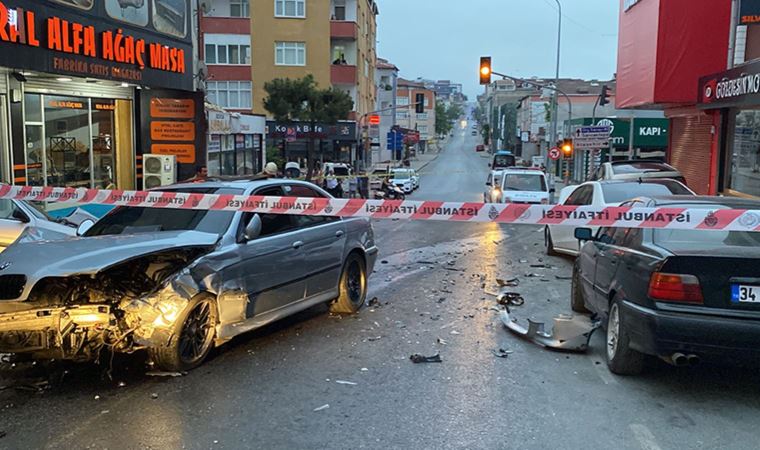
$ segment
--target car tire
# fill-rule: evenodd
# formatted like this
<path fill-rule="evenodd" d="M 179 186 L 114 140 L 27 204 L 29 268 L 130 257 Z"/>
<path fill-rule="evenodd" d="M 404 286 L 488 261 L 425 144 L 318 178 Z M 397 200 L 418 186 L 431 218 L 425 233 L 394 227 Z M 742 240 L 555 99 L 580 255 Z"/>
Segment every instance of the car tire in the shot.
<path fill-rule="evenodd" d="M 192 299 L 186 306 L 174 324 L 173 334 L 168 345 L 148 349 L 150 358 L 157 367 L 166 371 L 185 371 L 190 370 L 202 364 L 214 345 L 215 329 L 217 322 L 217 311 L 215 299 L 210 295 L 201 294 Z"/>
<path fill-rule="evenodd" d="M 352 314 L 357 312 L 363 305 L 366 299 L 367 291 L 367 283 L 366 264 L 364 258 L 357 253 L 351 253 L 344 263 L 342 272 L 339 281 L 339 295 L 330 306 L 330 312 L 342 314 Z"/>
<path fill-rule="evenodd" d="M 555 250 L 552 237 L 551 232 L 548 226 L 545 229 L 545 238 L 546 252 L 548 256 L 559 256 L 559 253 Z"/>
<path fill-rule="evenodd" d="M 589 313 L 590 311 L 586 308 L 585 304 L 585 300 L 583 296 L 583 291 L 581 285 L 580 275 L 576 266 L 574 266 L 573 271 L 571 285 L 571 310 L 575 312 L 582 313 Z"/>
<path fill-rule="evenodd" d="M 631 349 L 629 345 L 630 341 L 626 324 L 621 313 L 621 303 L 620 299 L 616 297 L 611 303 L 607 322 L 605 340 L 605 351 L 608 367 L 610 371 L 618 375 L 634 375 L 639 374 L 643 370 L 645 359 L 645 355 L 635 350 Z"/>

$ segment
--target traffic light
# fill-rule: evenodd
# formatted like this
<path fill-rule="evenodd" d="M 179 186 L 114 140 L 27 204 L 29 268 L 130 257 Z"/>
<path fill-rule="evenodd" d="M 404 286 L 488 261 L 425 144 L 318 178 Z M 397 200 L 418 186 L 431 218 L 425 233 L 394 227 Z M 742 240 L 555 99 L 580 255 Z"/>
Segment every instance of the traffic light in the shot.
<path fill-rule="evenodd" d="M 423 93 L 417 93 L 415 96 L 415 111 L 418 115 L 425 112 L 425 103 L 424 105 L 425 98 L 425 94 Z"/>
<path fill-rule="evenodd" d="M 603 85 L 601 89 L 601 92 L 599 98 L 599 106 L 603 106 L 609 104 L 609 89 L 607 85 Z"/>
<path fill-rule="evenodd" d="M 560 148 L 564 157 L 567 158 L 571 158 L 573 154 L 573 150 L 574 150 L 572 139 L 564 139 L 561 144 Z"/>
<path fill-rule="evenodd" d="M 491 83 L 491 76 L 492 72 L 491 67 L 491 57 L 480 57 L 480 68 L 479 72 L 480 76 L 480 85 L 487 85 Z"/>

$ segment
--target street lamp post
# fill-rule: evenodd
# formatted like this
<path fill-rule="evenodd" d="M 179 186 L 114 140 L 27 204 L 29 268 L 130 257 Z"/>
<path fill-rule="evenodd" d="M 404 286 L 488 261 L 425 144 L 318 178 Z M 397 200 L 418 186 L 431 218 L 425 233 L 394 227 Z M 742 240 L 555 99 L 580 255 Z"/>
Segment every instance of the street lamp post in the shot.
<path fill-rule="evenodd" d="M 562 13 L 562 7 L 559 0 L 555 0 L 558 7 L 558 23 L 557 46 L 556 62 L 555 81 L 555 87 L 558 85 L 560 65 L 561 45 L 561 35 Z M 559 90 L 555 90 L 552 99 L 552 133 L 551 131 L 552 140 L 551 144 L 554 145 L 557 140 L 558 116 L 558 94 Z"/>

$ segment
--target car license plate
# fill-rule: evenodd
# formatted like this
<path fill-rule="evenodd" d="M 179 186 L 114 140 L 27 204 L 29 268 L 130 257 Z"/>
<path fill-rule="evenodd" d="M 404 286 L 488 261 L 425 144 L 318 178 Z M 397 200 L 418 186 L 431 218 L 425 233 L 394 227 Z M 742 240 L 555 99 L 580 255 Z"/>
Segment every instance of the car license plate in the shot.
<path fill-rule="evenodd" d="M 734 303 L 760 303 L 760 286 L 743 285 L 737 284 L 733 284 L 731 291 L 731 301 Z"/>

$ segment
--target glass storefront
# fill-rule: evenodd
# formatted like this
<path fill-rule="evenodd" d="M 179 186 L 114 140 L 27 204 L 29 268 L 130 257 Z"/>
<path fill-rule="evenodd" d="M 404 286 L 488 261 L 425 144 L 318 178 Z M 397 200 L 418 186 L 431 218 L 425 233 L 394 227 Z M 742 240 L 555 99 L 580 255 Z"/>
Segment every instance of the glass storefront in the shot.
<path fill-rule="evenodd" d="M 213 176 L 244 175 L 254 174 L 261 171 L 262 149 L 263 137 L 259 134 L 230 134 L 228 135 L 210 135 L 208 142 L 208 173 Z"/>
<path fill-rule="evenodd" d="M 29 186 L 51 186 L 113 188 L 117 185 L 119 156 L 124 155 L 122 160 L 129 161 L 133 149 L 119 144 L 118 133 L 127 138 L 124 142 L 131 142 L 132 121 L 116 120 L 120 116 L 130 116 L 132 108 L 131 101 L 107 99 L 25 93 L 24 100 L 25 162 L 15 161 L 17 165 L 21 163 L 26 166 L 26 181 Z"/>
<path fill-rule="evenodd" d="M 740 110 L 736 113 L 733 131 L 733 141 L 729 146 L 729 160 L 727 186 L 730 190 L 738 193 L 760 197 L 760 109 L 752 109 L 748 110 Z"/>

